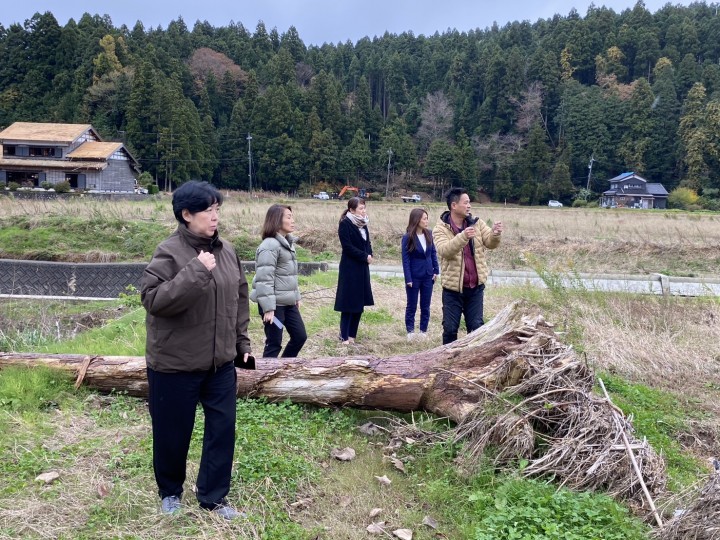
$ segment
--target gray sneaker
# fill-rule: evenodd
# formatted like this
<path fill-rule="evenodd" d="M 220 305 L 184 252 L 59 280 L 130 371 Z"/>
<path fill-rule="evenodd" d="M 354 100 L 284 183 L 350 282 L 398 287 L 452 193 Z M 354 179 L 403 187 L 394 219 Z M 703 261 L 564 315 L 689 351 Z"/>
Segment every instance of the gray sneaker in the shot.
<path fill-rule="evenodd" d="M 180 497 L 176 496 L 167 496 L 162 499 L 161 504 L 161 511 L 163 514 L 170 515 L 178 513 L 181 509 L 181 501 Z"/>
<path fill-rule="evenodd" d="M 239 518 L 243 518 L 247 517 L 245 513 L 240 512 L 231 506 L 225 501 L 217 505 L 212 511 L 214 514 L 218 515 L 227 520 L 231 520 Z"/>

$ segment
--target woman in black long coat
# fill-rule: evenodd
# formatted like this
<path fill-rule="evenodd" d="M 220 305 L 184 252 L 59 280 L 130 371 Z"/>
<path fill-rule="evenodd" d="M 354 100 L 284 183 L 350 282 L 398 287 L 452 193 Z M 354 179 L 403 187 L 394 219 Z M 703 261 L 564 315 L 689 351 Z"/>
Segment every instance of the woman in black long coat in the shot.
<path fill-rule="evenodd" d="M 340 339 L 344 345 L 354 343 L 362 314 L 365 306 L 369 306 L 374 304 L 371 287 L 369 266 L 372 262 L 372 248 L 367 224 L 369 220 L 366 213 L 365 201 L 357 196 L 348 200 L 348 208 L 343 213 L 339 222 L 338 233 L 342 249 L 334 310 L 341 312 L 340 329 Z"/>

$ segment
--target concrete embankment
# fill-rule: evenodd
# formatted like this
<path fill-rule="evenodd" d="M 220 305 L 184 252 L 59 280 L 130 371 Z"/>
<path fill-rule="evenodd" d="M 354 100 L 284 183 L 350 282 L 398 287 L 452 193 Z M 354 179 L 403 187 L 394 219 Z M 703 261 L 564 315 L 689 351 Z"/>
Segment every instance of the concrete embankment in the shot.
<path fill-rule="evenodd" d="M 565 287 L 572 288 L 582 288 L 595 291 L 622 292 L 645 294 L 691 296 L 713 296 L 720 295 L 720 278 L 715 276 L 707 277 L 681 277 L 669 276 L 657 273 L 645 275 L 611 274 L 583 274 L 552 274 L 549 278 Z M 528 271 L 491 270 L 488 285 L 528 285 L 546 288 L 548 283 L 536 272 Z M 392 266 L 372 265 L 371 274 L 383 277 L 403 277 L 402 266 Z M 329 264 L 330 269 L 337 269 L 337 264 Z"/>

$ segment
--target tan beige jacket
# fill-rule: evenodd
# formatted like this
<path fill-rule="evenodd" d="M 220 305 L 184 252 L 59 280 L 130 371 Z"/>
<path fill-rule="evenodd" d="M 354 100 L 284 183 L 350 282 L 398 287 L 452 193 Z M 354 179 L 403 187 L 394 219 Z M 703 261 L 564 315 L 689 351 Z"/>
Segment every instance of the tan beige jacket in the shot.
<path fill-rule="evenodd" d="M 464 232 L 455 235 L 449 222 L 450 212 L 446 211 L 439 218 L 433 230 L 433 240 L 440 260 L 441 280 L 442 287 L 458 292 L 462 291 L 464 268 L 464 259 L 462 255 L 463 248 L 470 242 L 473 250 L 479 284 L 484 284 L 487 280 L 489 271 L 485 256 L 485 249 L 495 249 L 500 243 L 500 234 L 494 234 L 491 228 L 480 219 L 475 223 L 476 235 L 474 239 L 470 240 Z"/>

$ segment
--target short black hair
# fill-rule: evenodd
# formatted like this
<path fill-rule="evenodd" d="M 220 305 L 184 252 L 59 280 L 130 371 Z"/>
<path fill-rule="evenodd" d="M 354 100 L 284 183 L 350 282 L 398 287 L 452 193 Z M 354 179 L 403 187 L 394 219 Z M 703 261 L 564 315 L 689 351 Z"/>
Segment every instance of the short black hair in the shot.
<path fill-rule="evenodd" d="M 446 199 L 448 210 L 451 210 L 452 203 L 457 203 L 460 199 L 463 194 L 468 194 L 467 190 L 463 188 L 458 187 L 454 187 L 449 189 L 446 193 L 445 197 Z"/>
<path fill-rule="evenodd" d="M 223 197 L 219 190 L 207 182 L 192 180 L 184 183 L 173 192 L 172 205 L 173 203 L 173 212 L 178 222 L 187 225 L 187 223 L 182 216 L 182 211 L 186 209 L 192 214 L 203 211 L 207 209 L 214 204 L 222 205 Z"/>

